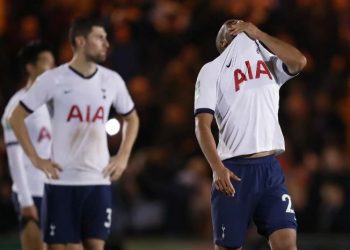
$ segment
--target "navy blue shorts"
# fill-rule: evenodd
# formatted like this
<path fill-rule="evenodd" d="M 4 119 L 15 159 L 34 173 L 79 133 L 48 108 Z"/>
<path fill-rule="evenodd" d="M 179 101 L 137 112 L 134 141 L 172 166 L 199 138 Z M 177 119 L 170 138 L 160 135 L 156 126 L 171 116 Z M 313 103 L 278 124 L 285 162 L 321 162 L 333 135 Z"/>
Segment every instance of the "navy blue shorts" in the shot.
<path fill-rule="evenodd" d="M 21 232 L 25 227 L 29 221 L 34 220 L 30 218 L 25 218 L 22 216 L 21 215 L 21 209 L 20 204 L 18 198 L 18 194 L 15 192 L 13 192 L 12 195 L 12 201 L 14 205 L 14 207 L 18 216 L 19 224 L 19 228 Z M 35 221 L 35 222 L 38 226 L 40 229 L 41 215 L 41 209 L 42 197 L 34 197 L 33 195 L 32 199 L 33 197 L 34 204 L 36 208 L 38 213 L 38 217 L 39 221 Z"/>
<path fill-rule="evenodd" d="M 232 182 L 236 192 L 234 198 L 216 190 L 214 183 L 212 189 L 212 213 L 214 240 L 216 245 L 228 248 L 238 248 L 242 246 L 248 226 L 253 218 L 260 234 L 268 238 L 270 234 L 279 229 L 290 228 L 297 229 L 297 224 L 294 211 L 291 203 L 291 199 L 284 183 L 284 175 L 279 163 L 275 156 L 267 156 L 259 158 L 235 158 L 222 161 L 225 166 L 241 178 L 240 182 L 234 181 Z"/>
<path fill-rule="evenodd" d="M 112 211 L 111 185 L 94 185 L 76 186 L 54 185 L 46 184 L 43 201 L 42 225 L 44 236 L 44 241 L 49 244 L 56 244 L 79 243 L 83 240 L 92 238 L 106 240 L 110 231 Z"/>

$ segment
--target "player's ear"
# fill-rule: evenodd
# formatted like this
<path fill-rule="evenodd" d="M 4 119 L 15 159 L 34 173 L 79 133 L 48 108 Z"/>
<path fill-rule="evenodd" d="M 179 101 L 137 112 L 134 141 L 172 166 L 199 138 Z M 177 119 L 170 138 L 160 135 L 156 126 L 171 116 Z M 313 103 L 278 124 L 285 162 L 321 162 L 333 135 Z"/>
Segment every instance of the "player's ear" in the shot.
<path fill-rule="evenodd" d="M 84 46 L 86 42 L 84 36 L 79 36 L 75 37 L 75 43 L 77 48 L 82 47 Z"/>
<path fill-rule="evenodd" d="M 220 42 L 220 46 L 223 50 L 224 49 L 227 47 L 228 43 L 229 42 L 225 39 L 222 39 Z"/>
<path fill-rule="evenodd" d="M 35 69 L 33 64 L 29 63 L 28 62 L 25 66 L 25 69 L 28 74 L 31 75 L 34 73 Z"/>

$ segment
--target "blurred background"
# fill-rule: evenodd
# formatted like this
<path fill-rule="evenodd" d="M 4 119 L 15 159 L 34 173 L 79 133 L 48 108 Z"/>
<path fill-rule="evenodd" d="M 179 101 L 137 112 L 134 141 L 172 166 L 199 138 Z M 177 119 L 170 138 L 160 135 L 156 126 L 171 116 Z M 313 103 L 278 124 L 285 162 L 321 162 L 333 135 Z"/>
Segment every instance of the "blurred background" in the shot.
<path fill-rule="evenodd" d="M 202 65 L 218 56 L 215 47 L 216 33 L 225 20 L 233 17 L 252 22 L 265 31 L 296 46 L 307 56 L 308 62 L 306 69 L 297 77 L 281 88 L 280 121 L 286 142 L 286 152 L 278 157 L 282 165 L 299 223 L 299 249 L 350 249 L 350 160 L 350 41 L 350 0 L 344 0 L 118 0 L 0 0 L 0 111 L 1 115 L 10 96 L 24 84 L 24 77 L 16 62 L 16 55 L 19 49 L 32 39 L 42 39 L 52 44 L 59 65 L 69 61 L 72 54 L 67 38 L 68 29 L 72 18 L 81 15 L 99 16 L 104 20 L 111 44 L 109 56 L 105 65 L 118 72 L 124 78 L 134 100 L 141 120 L 140 132 L 127 170 L 121 180 L 113 184 L 114 198 L 112 233 L 106 248 L 119 250 L 168 249 L 187 250 L 212 249 L 210 207 L 211 171 L 197 144 L 194 133 L 193 100 L 196 77 Z M 0 141 L 0 249 L 19 249 L 17 220 L 11 201 L 11 182 L 1 130 Z M 246 250 L 268 249 L 264 239 L 257 235 L 253 224 L 247 234 Z M 110 152 L 115 153 L 118 149 L 120 134 L 109 137 Z"/>

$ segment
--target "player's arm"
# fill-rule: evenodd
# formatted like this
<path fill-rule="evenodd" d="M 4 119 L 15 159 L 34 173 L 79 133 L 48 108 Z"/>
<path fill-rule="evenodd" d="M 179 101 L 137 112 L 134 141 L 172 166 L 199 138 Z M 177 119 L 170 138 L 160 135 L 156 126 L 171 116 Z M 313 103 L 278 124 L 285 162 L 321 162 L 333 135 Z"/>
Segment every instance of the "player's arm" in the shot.
<path fill-rule="evenodd" d="M 15 143 L 6 145 L 6 149 L 8 158 L 9 166 L 12 179 L 15 184 L 17 188 L 17 192 L 20 206 L 21 210 L 21 216 L 25 218 L 29 218 L 38 221 L 38 213 L 34 203 L 33 199 L 29 190 L 28 182 L 25 171 L 23 160 L 24 153 L 22 149 L 18 143 Z"/>
<path fill-rule="evenodd" d="M 110 176 L 112 180 L 117 180 L 122 174 L 126 168 L 132 149 L 138 133 L 139 127 L 139 119 L 136 110 L 133 110 L 130 114 L 123 116 L 122 137 L 121 143 L 118 152 L 115 156 L 111 158 L 109 165 L 104 169 L 103 173 L 105 177 Z"/>
<path fill-rule="evenodd" d="M 24 151 L 33 164 L 35 166 L 44 171 L 49 178 L 58 179 L 59 175 L 58 173 L 59 167 L 55 164 L 48 160 L 42 159 L 40 158 L 31 141 L 29 135 L 27 128 L 25 124 L 25 119 L 30 113 L 24 106 L 21 102 L 16 107 L 12 113 L 9 119 L 10 124 L 16 136 Z"/>
<path fill-rule="evenodd" d="M 251 38 L 256 39 L 260 41 L 266 45 L 278 58 L 280 58 L 287 67 L 290 74 L 296 74 L 300 72 L 305 66 L 307 62 L 306 58 L 298 49 L 291 45 L 285 42 L 262 31 L 253 24 L 252 23 L 240 21 L 228 28 L 231 35 L 236 35 L 241 32 L 247 33 Z"/>
<path fill-rule="evenodd" d="M 230 180 L 231 178 L 240 182 L 240 178 L 236 176 L 233 172 L 229 171 L 223 164 L 220 159 L 216 149 L 216 144 L 211 130 L 211 126 L 213 119 L 213 115 L 208 113 L 201 113 L 196 115 L 195 120 L 195 128 L 196 136 L 203 153 L 208 161 L 213 172 L 216 189 L 221 191 L 229 195 L 234 196 L 235 190 Z"/>

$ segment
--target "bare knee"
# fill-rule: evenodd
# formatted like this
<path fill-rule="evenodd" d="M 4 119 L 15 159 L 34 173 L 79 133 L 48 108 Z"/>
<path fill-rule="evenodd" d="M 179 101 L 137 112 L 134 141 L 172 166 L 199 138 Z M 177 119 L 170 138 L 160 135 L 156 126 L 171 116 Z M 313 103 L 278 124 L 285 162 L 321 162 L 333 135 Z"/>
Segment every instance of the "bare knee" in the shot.
<path fill-rule="evenodd" d="M 44 248 L 44 243 L 41 236 L 41 232 L 39 226 L 33 221 L 29 221 L 26 225 L 21 233 L 21 239 L 22 249 L 27 250 L 43 250 Z"/>
<path fill-rule="evenodd" d="M 292 229 L 282 229 L 274 232 L 269 236 L 269 243 L 271 247 L 272 250 L 297 250 L 296 241 L 296 230 Z"/>
<path fill-rule="evenodd" d="M 104 245 L 106 243 L 102 240 L 98 239 L 88 239 L 83 241 L 84 249 L 89 250 L 102 250 L 104 249 Z"/>

